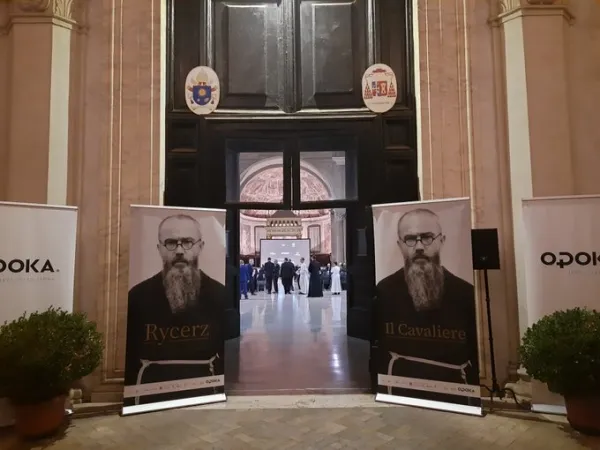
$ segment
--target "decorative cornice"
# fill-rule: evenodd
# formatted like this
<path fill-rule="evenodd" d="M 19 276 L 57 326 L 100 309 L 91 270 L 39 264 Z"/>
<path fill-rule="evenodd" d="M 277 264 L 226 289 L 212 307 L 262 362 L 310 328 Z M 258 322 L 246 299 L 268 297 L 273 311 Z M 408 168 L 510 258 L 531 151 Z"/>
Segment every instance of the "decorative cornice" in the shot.
<path fill-rule="evenodd" d="M 561 7 L 565 8 L 569 6 L 570 0 L 499 0 L 500 5 L 501 13 L 511 12 L 515 10 L 530 6 L 545 7 Z"/>
<path fill-rule="evenodd" d="M 10 15 L 14 18 L 18 17 L 27 18 L 45 18 L 56 19 L 68 22 L 75 22 L 75 0 L 14 0 L 11 5 Z M 77 0 L 78 4 L 81 0 Z"/>
<path fill-rule="evenodd" d="M 491 25 L 498 25 L 502 22 L 519 16 L 532 15 L 542 16 L 543 15 L 562 15 L 570 24 L 574 18 L 569 8 L 571 0 L 496 0 L 496 11 L 490 22 Z"/>

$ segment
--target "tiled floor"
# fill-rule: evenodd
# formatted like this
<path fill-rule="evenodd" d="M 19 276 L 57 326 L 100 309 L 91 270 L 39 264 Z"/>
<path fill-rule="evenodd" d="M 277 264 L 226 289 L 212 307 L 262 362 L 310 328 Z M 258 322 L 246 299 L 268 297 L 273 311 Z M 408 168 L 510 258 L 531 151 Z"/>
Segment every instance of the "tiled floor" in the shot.
<path fill-rule="evenodd" d="M 554 423 L 532 414 L 509 412 L 488 415 L 482 418 L 403 407 L 374 404 L 371 396 L 342 395 L 328 396 L 306 396 L 297 396 L 291 404 L 288 396 L 248 397 L 231 397 L 228 403 L 183 410 L 166 411 L 122 418 L 117 415 L 85 419 L 75 419 L 61 439 L 33 444 L 22 443 L 13 437 L 0 437 L 0 448 L 4 450 L 44 449 L 59 450 L 206 450 L 211 449 L 234 450 L 285 450 L 339 449 L 442 450 L 543 450 L 600 449 L 600 440 L 585 437 L 573 432 L 564 423 Z"/>
<path fill-rule="evenodd" d="M 346 337 L 346 293 L 334 297 L 326 291 L 324 298 L 308 298 L 304 295 L 284 295 L 281 288 L 279 295 L 261 292 L 241 302 L 241 338 L 226 342 L 225 364 L 227 389 L 228 394 L 248 395 L 317 392 L 321 393 L 344 392 L 368 392 L 370 384 L 368 369 L 369 346 L 368 341 Z"/>
<path fill-rule="evenodd" d="M 75 420 L 60 439 L 34 443 L 23 443 L 10 433 L 0 434 L 0 450 L 42 449 L 69 450 L 187 450 L 221 449 L 225 450 L 344 449 L 442 450 L 551 449 L 600 449 L 600 441 L 579 436 L 562 423 L 554 423 L 532 414 L 500 413 L 478 418 L 375 403 L 371 394 L 313 395 L 308 392 L 332 392 L 369 390 L 368 343 L 346 337 L 346 314 L 345 295 L 315 299 L 294 295 L 269 296 L 260 294 L 242 302 L 242 337 L 227 344 L 226 361 L 228 402 L 195 408 L 158 412 L 123 418 L 116 415 Z M 282 395 L 287 393 L 304 393 L 300 396 Z"/>

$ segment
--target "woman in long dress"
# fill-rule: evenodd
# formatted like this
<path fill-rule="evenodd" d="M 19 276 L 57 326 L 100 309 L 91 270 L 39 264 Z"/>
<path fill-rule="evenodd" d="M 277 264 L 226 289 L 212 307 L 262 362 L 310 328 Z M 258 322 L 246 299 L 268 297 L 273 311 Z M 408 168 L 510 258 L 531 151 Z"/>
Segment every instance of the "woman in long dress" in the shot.
<path fill-rule="evenodd" d="M 323 292 L 321 276 L 321 270 L 320 263 L 312 255 L 308 270 L 310 275 L 309 282 L 308 297 L 323 297 Z"/>
<path fill-rule="evenodd" d="M 300 261 L 301 263 L 299 271 L 299 286 L 300 294 L 303 295 L 307 294 L 309 289 L 309 273 L 307 265 L 304 258 L 301 258 Z"/>
<path fill-rule="evenodd" d="M 331 270 L 331 289 L 332 295 L 341 295 L 342 287 L 341 289 L 340 268 L 337 262 L 334 262 L 334 266 Z"/>

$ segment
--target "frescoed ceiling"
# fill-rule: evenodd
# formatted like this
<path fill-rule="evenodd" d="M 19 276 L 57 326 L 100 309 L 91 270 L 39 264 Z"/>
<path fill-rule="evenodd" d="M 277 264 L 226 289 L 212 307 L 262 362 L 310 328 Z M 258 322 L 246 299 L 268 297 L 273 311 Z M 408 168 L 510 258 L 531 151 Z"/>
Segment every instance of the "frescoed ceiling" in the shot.
<path fill-rule="evenodd" d="M 244 203 L 280 203 L 283 199 L 284 182 L 283 181 L 283 170 L 281 166 L 273 166 L 265 169 L 253 175 L 243 186 L 240 195 L 240 201 Z M 315 175 L 309 171 L 301 168 L 300 174 L 301 178 L 301 199 L 305 202 L 330 200 L 330 196 L 327 188 L 323 182 Z M 262 210 L 245 210 L 243 214 L 254 217 L 268 217 L 276 211 L 275 209 L 270 211 Z M 314 210 L 308 211 L 295 211 L 301 217 L 316 217 L 328 214 L 328 211 Z"/>

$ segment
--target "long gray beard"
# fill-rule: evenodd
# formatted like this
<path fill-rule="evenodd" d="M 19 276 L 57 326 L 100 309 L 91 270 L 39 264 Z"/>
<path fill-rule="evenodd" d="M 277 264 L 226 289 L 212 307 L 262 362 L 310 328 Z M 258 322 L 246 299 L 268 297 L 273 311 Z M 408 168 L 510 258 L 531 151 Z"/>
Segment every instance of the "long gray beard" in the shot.
<path fill-rule="evenodd" d="M 444 274 L 442 265 L 431 262 L 420 263 L 408 262 L 406 266 L 405 277 L 410 295 L 413 301 L 414 306 L 417 311 L 424 311 L 437 308 L 441 303 L 444 285 Z"/>
<path fill-rule="evenodd" d="M 164 273 L 163 282 L 167 299 L 173 313 L 181 312 L 189 307 L 194 306 L 197 302 L 197 296 L 200 290 L 201 280 L 200 273 L 196 268 L 187 267 L 182 270 L 172 267 Z"/>

